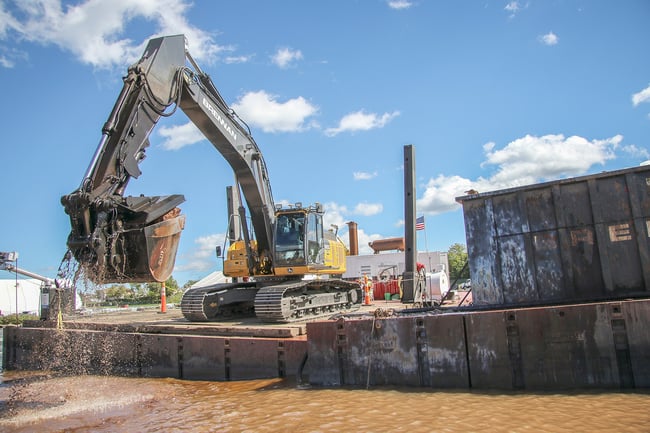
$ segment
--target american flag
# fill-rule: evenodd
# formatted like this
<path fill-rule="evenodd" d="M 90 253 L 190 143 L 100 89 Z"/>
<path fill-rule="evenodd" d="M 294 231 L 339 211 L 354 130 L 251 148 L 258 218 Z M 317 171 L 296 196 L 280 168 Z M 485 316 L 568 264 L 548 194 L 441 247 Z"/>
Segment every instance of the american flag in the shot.
<path fill-rule="evenodd" d="M 425 228 L 424 216 L 421 216 L 416 218 L 416 222 L 415 227 L 416 230 L 424 230 Z"/>

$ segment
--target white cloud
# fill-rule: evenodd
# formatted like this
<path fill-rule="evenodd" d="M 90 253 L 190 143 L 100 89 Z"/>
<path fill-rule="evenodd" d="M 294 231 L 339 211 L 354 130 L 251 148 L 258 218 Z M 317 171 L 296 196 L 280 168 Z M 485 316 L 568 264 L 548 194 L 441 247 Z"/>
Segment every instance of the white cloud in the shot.
<path fill-rule="evenodd" d="M 8 32 L 12 31 L 21 32 L 21 26 L 19 22 L 8 12 L 5 9 L 4 3 L 0 3 L 0 38 L 5 38 Z"/>
<path fill-rule="evenodd" d="M 293 50 L 289 48 L 281 48 L 271 57 L 273 63 L 279 67 L 283 69 L 290 67 L 292 63 L 303 58 L 302 52 L 299 50 Z"/>
<path fill-rule="evenodd" d="M 519 11 L 520 11 L 521 7 L 518 1 L 510 1 L 504 8 L 504 10 L 508 11 L 510 13 L 509 18 L 514 18 Z"/>
<path fill-rule="evenodd" d="M 346 206 L 338 204 L 334 202 L 329 202 L 323 204 L 324 211 L 323 222 L 325 229 L 327 229 L 332 225 L 336 225 L 340 229 L 347 224 L 345 223 L 350 220 L 345 217 L 349 212 Z"/>
<path fill-rule="evenodd" d="M 182 263 L 177 262 L 174 268 L 174 272 L 195 271 L 203 272 L 213 270 L 216 263 L 216 256 L 215 247 L 224 245 L 225 235 L 223 232 L 218 234 L 212 234 L 200 237 L 194 240 L 196 246 L 179 258 L 184 262 Z"/>
<path fill-rule="evenodd" d="M 20 15 L 13 16 L 2 9 L 0 20 L 0 38 L 5 39 L 9 33 L 8 28 L 14 31 L 23 40 L 45 45 L 52 44 L 72 53 L 82 62 L 98 68 L 109 68 L 131 62 L 139 58 L 147 41 L 135 42 L 122 36 L 127 25 L 135 20 L 151 23 L 153 34 L 146 38 L 168 34 L 185 34 L 192 54 L 196 59 L 208 62 L 213 61 L 218 53 L 231 48 L 216 45 L 211 35 L 189 24 L 185 16 L 187 9 L 192 5 L 182 0 L 125 0 L 110 2 L 106 1 L 86 0 L 73 5 L 63 6 L 60 0 L 34 0 L 27 2 L 15 2 Z"/>
<path fill-rule="evenodd" d="M 582 137 L 574 136 L 566 138 L 561 134 L 538 137 L 527 135 L 510 143 L 503 149 L 494 151 L 491 149 L 487 150 L 487 160 L 481 165 L 497 165 L 498 170 L 491 180 L 505 186 L 532 183 L 537 179 L 549 179 L 563 176 L 583 174 L 592 166 L 596 164 L 603 164 L 608 160 L 616 158 L 614 151 L 621 142 L 623 137 L 619 135 L 603 140 L 594 140 L 590 141 Z"/>
<path fill-rule="evenodd" d="M 15 62 L 12 60 L 11 60 L 4 56 L 0 56 L 0 66 L 1 66 L 5 68 L 12 68 L 15 66 Z"/>
<path fill-rule="evenodd" d="M 643 159 L 650 158 L 650 153 L 647 149 L 643 148 L 641 148 L 633 144 L 630 145 L 622 146 L 621 150 L 626 153 L 634 157 L 641 158 Z"/>
<path fill-rule="evenodd" d="M 458 176 L 449 176 L 439 175 L 438 177 L 430 179 L 425 186 L 425 190 L 421 198 L 417 200 L 417 205 L 418 212 L 422 212 L 433 215 L 455 210 L 459 207 L 455 201 L 455 197 L 464 195 L 464 191 L 468 190 L 472 188 L 478 189 L 475 182 Z"/>
<path fill-rule="evenodd" d="M 224 63 L 229 64 L 237 64 L 246 63 L 250 61 L 253 57 L 253 55 L 242 55 L 238 56 L 227 56 L 223 58 Z"/>
<path fill-rule="evenodd" d="M 378 174 L 376 171 L 372 173 L 364 172 L 354 172 L 353 175 L 354 180 L 369 180 L 376 177 Z"/>
<path fill-rule="evenodd" d="M 329 136 L 334 136 L 342 132 L 348 131 L 369 130 L 383 127 L 394 118 L 400 115 L 400 111 L 395 111 L 391 113 L 384 113 L 382 116 L 375 113 L 366 113 L 362 110 L 345 115 L 340 121 L 338 127 L 334 128 L 329 128 L 325 130 L 325 134 Z"/>
<path fill-rule="evenodd" d="M 649 86 L 639 92 L 632 95 L 632 100 L 633 104 L 635 107 L 644 102 L 650 102 L 650 84 Z"/>
<path fill-rule="evenodd" d="M 250 92 L 239 98 L 231 107 L 248 125 L 260 127 L 264 132 L 287 132 L 302 131 L 315 125 L 308 123 L 308 119 L 317 113 L 318 108 L 310 103 L 302 97 L 299 97 L 282 102 L 278 102 L 276 96 L 268 94 L 264 91 L 258 91 L 256 92 Z"/>
<path fill-rule="evenodd" d="M 454 197 L 465 195 L 468 190 L 472 189 L 483 192 L 530 184 L 553 179 L 584 174 L 594 165 L 603 164 L 609 160 L 614 159 L 623 137 L 619 135 L 603 140 L 590 140 L 577 136 L 565 137 L 561 134 L 538 137 L 529 135 L 513 141 L 501 149 L 495 149 L 495 143 L 487 143 L 484 148 L 486 158 L 481 167 L 496 166 L 496 171 L 489 178 L 479 177 L 475 181 L 458 176 L 448 176 L 440 175 L 429 180 L 425 186 L 425 190 L 417 204 L 419 210 L 428 214 L 436 214 L 458 209 Z M 620 150 L 630 153 L 636 152 L 641 157 L 645 150 L 629 144 Z"/>
<path fill-rule="evenodd" d="M 351 219 L 347 215 L 350 213 L 346 206 L 331 202 L 323 204 L 325 212 L 323 218 L 324 228 L 329 229 L 332 224 L 336 225 L 339 229 L 338 234 L 341 239 L 349 249 L 349 230 L 347 224 Z M 359 226 L 357 230 L 359 250 L 359 254 L 372 254 L 373 250 L 368 245 L 368 243 L 375 240 L 384 238 L 384 236 L 377 234 L 368 234 Z"/>
<path fill-rule="evenodd" d="M 383 211 L 383 205 L 379 203 L 360 203 L 356 205 L 353 213 L 357 215 L 368 216 L 377 215 Z"/>
<path fill-rule="evenodd" d="M 559 41 L 559 37 L 552 32 L 547 33 L 547 34 L 539 36 L 539 40 L 544 44 L 550 46 L 556 45 Z"/>
<path fill-rule="evenodd" d="M 357 233 L 359 252 L 360 255 L 370 254 L 374 254 L 374 250 L 369 246 L 369 243 L 380 239 L 384 239 L 385 237 L 379 234 L 367 234 L 363 228 L 358 228 Z M 345 245 L 349 248 L 349 231 L 342 234 L 342 239 Z"/>
<path fill-rule="evenodd" d="M 205 140 L 205 136 L 193 123 L 189 122 L 182 125 L 170 126 L 168 127 L 162 126 L 157 129 L 159 135 L 165 139 L 161 146 L 166 150 L 178 150 L 189 145 L 191 145 L 200 141 Z"/>
<path fill-rule="evenodd" d="M 390 8 L 398 10 L 407 9 L 414 5 L 411 1 L 405 0 L 389 0 L 387 3 Z"/>

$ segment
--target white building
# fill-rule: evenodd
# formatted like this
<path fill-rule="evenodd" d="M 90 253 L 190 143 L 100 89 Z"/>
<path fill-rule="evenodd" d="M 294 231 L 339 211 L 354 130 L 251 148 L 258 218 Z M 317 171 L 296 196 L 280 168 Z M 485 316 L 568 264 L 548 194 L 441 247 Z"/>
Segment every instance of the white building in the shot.
<path fill-rule="evenodd" d="M 18 313 L 19 314 L 25 313 L 38 315 L 40 311 L 40 301 L 41 281 L 36 279 L 17 279 L 4 279 L 0 280 L 0 314 L 5 316 Z M 16 288 L 16 282 L 18 285 Z"/>
<path fill-rule="evenodd" d="M 346 271 L 343 275 L 343 279 L 361 279 L 365 275 L 375 280 L 375 284 L 377 291 L 381 292 L 383 288 L 382 281 L 397 279 L 403 275 L 405 268 L 405 252 L 400 252 L 366 255 L 352 255 L 346 257 L 347 264 Z M 424 265 L 426 274 L 426 291 L 423 295 L 425 301 L 439 300 L 449 291 L 449 269 L 447 252 L 418 252 L 416 262 Z"/>
<path fill-rule="evenodd" d="M 356 279 L 361 278 L 366 275 L 380 279 L 386 278 L 397 277 L 403 274 L 405 269 L 405 256 L 404 252 L 395 252 L 366 255 L 352 255 L 346 257 L 347 266 L 342 278 L 349 279 Z M 447 252 L 419 252 L 417 256 L 417 262 L 423 264 L 427 273 L 433 273 L 444 272 L 448 275 L 449 270 Z"/>
<path fill-rule="evenodd" d="M 7 316 L 13 314 L 30 314 L 39 315 L 41 302 L 41 288 L 43 283 L 37 279 L 18 278 L 17 281 L 14 277 L 9 279 L 0 279 L 0 315 Z M 75 308 L 80 309 L 83 305 L 80 296 L 76 292 L 75 303 Z"/>

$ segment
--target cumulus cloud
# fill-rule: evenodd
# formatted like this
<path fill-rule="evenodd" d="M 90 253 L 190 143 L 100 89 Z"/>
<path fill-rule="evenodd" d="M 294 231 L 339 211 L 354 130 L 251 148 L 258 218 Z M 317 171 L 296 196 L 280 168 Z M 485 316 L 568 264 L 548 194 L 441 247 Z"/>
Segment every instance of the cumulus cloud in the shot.
<path fill-rule="evenodd" d="M 565 137 L 561 134 L 538 137 L 527 135 L 512 142 L 502 149 L 494 150 L 494 144 L 490 143 L 483 147 L 486 152 L 486 160 L 482 166 L 493 165 L 498 167 L 497 173 L 492 177 L 493 181 L 504 186 L 534 183 L 537 178 L 547 179 L 586 173 L 589 168 L 596 164 L 603 164 L 607 161 L 615 158 L 615 150 L 624 138 L 619 135 L 603 140 L 590 140 L 577 136 Z"/>
<path fill-rule="evenodd" d="M 277 50 L 275 54 L 271 58 L 273 63 L 279 67 L 285 69 L 291 66 L 294 62 L 303 58 L 302 52 L 299 50 L 294 50 L 285 47 Z"/>
<path fill-rule="evenodd" d="M 177 272 L 191 271 L 204 272 L 213 270 L 215 266 L 215 247 L 223 245 L 226 237 L 225 233 L 219 233 L 202 236 L 194 240 L 195 247 L 191 249 L 181 257 L 180 256 L 173 270 Z"/>
<path fill-rule="evenodd" d="M 346 206 L 333 202 L 323 203 L 325 212 L 323 219 L 324 226 L 327 230 L 333 225 L 338 226 L 338 235 L 349 249 L 349 230 L 346 222 L 352 221 L 351 215 L 355 213 L 357 209 L 362 205 L 355 206 L 355 211 L 351 212 Z M 369 242 L 386 237 L 379 234 L 367 234 L 360 226 L 357 230 L 359 249 L 359 254 L 372 254 L 373 250 L 368 245 Z"/>
<path fill-rule="evenodd" d="M 174 126 L 162 126 L 157 130 L 159 135 L 163 137 L 165 141 L 160 145 L 166 150 L 178 150 L 189 145 L 190 145 L 206 139 L 201 132 L 193 123 L 189 122 L 185 124 Z"/>
<path fill-rule="evenodd" d="M 406 0 L 389 0 L 387 3 L 389 7 L 389 8 L 399 10 L 407 9 L 413 6 L 413 2 Z"/>
<path fill-rule="evenodd" d="M 340 121 L 338 127 L 334 128 L 329 128 L 325 130 L 325 134 L 329 136 L 334 136 L 342 132 L 350 131 L 351 132 L 362 130 L 369 130 L 383 127 L 394 118 L 400 115 L 400 111 L 395 111 L 391 113 L 385 113 L 381 115 L 374 113 L 366 113 L 362 110 L 345 115 Z"/>
<path fill-rule="evenodd" d="M 356 205 L 353 213 L 357 215 L 368 216 L 377 215 L 383 211 L 383 205 L 379 203 L 367 203 L 363 202 L 365 203 L 360 203 Z"/>
<path fill-rule="evenodd" d="M 376 171 L 371 173 L 359 171 L 360 172 L 354 172 L 353 175 L 354 180 L 369 180 L 376 177 L 378 174 Z"/>
<path fill-rule="evenodd" d="M 3 8 L 0 12 L 0 40 L 14 35 L 21 40 L 46 45 L 53 44 L 65 51 L 69 51 L 82 62 L 97 68 L 110 68 L 132 62 L 139 58 L 148 39 L 157 36 L 182 33 L 186 35 L 191 52 L 196 59 L 206 62 L 212 62 L 220 52 L 233 49 L 215 43 L 211 35 L 189 24 L 185 14 L 192 4 L 182 0 L 123 0 L 116 2 L 108 2 L 88 0 L 65 6 L 58 0 L 34 0 L 27 2 L 15 2 L 15 14 L 8 12 Z M 135 20 L 151 23 L 151 34 L 143 41 L 136 41 L 123 37 L 126 25 Z"/>
<path fill-rule="evenodd" d="M 260 127 L 264 132 L 299 132 L 314 126 L 308 119 L 317 112 L 317 108 L 307 102 L 304 98 L 300 97 L 283 102 L 278 102 L 276 97 L 263 91 L 247 93 L 232 105 L 232 109 L 250 126 Z M 200 130 L 190 121 L 182 125 L 158 127 L 158 134 L 165 139 L 161 146 L 167 150 L 177 150 L 206 139 Z"/>
<path fill-rule="evenodd" d="M 539 36 L 539 40 L 544 44 L 548 46 L 552 46 L 557 44 L 559 41 L 559 37 L 552 32 L 549 32 L 549 33 Z"/>
<path fill-rule="evenodd" d="M 515 140 L 501 149 L 497 149 L 495 143 L 484 144 L 485 161 L 480 166 L 486 168 L 497 167 L 492 175 L 471 180 L 460 176 L 450 176 L 440 175 L 429 180 L 424 187 L 424 192 L 417 202 L 418 209 L 428 214 L 438 214 L 457 209 L 455 197 L 466 195 L 466 191 L 473 190 L 483 192 L 525 185 L 565 177 L 582 175 L 595 165 L 603 165 L 607 161 L 616 158 L 616 150 L 643 155 L 646 150 L 632 145 L 620 147 L 623 137 L 619 135 L 601 140 L 590 140 L 577 136 L 566 137 L 560 134 L 537 137 L 529 135 Z"/>
<path fill-rule="evenodd" d="M 232 106 L 239 116 L 249 125 L 259 127 L 265 132 L 289 132 L 302 131 L 310 128 L 314 126 L 314 122 L 309 122 L 310 117 L 317 113 L 318 108 L 310 103 L 304 97 L 299 97 L 282 102 L 277 101 L 277 96 L 269 94 L 264 91 L 248 92 L 237 100 Z"/>
<path fill-rule="evenodd" d="M 632 100 L 633 104 L 635 107 L 644 102 L 650 102 L 650 84 L 649 86 L 639 92 L 632 95 Z"/>

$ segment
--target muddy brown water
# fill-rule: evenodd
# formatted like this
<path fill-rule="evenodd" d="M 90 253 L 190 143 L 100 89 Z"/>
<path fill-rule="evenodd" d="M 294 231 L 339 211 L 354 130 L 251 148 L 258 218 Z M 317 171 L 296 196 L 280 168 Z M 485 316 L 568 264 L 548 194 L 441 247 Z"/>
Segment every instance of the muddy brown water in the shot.
<path fill-rule="evenodd" d="M 4 371 L 0 388 L 0 431 L 7 432 L 344 432 L 650 432 L 650 392 L 497 393 L 493 392 L 445 392 L 409 388 L 373 389 L 368 390 L 307 388 L 298 386 L 290 380 L 267 380 L 224 382 L 213 382 L 95 376 L 56 376 L 35 372 Z"/>

